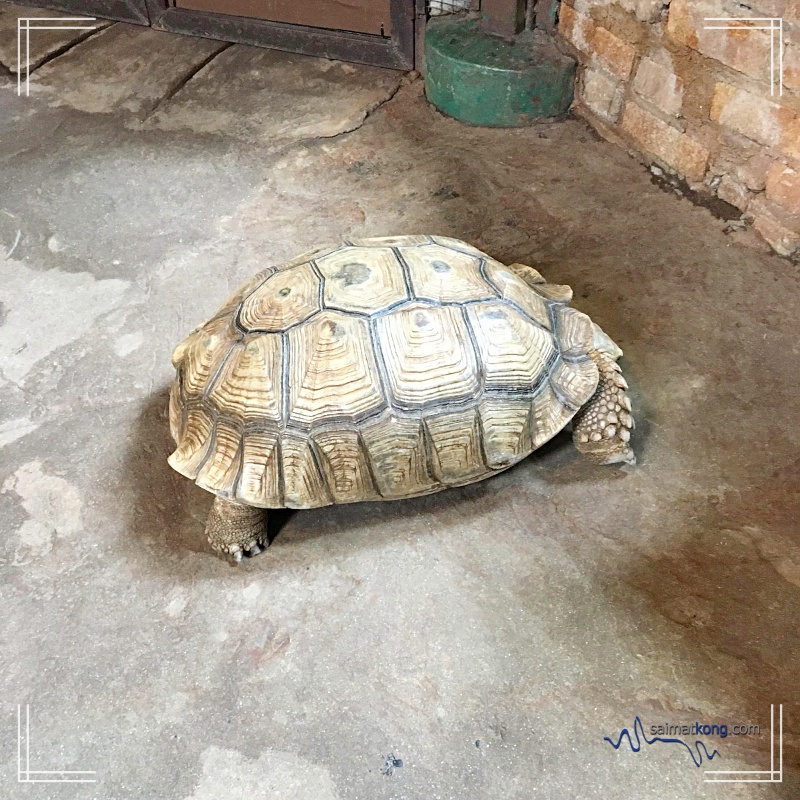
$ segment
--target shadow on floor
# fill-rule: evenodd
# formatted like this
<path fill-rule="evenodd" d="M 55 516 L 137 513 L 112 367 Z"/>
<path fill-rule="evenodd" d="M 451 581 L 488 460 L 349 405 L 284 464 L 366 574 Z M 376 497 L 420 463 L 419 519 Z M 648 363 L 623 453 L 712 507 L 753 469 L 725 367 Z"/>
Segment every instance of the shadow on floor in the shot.
<path fill-rule="evenodd" d="M 694 713 L 702 723 L 760 724 L 762 735 L 706 740 L 718 746 L 724 761 L 701 769 L 734 770 L 726 755 L 745 761 L 751 770 L 770 770 L 770 705 L 775 704 L 776 767 L 777 763 L 778 705 L 783 703 L 783 752 L 784 782 L 769 785 L 773 796 L 794 800 L 800 787 L 800 747 L 800 685 L 797 681 L 800 646 L 800 558 L 792 559 L 792 537 L 800 517 L 800 461 L 775 472 L 769 480 L 744 491 L 733 490 L 710 498 L 688 498 L 697 505 L 685 508 L 686 526 L 677 530 L 665 527 L 663 540 L 676 542 L 656 555 L 643 553 L 629 560 L 634 566 L 605 589 L 610 600 L 647 633 L 653 619 L 671 621 L 680 643 L 675 647 L 673 638 L 664 656 L 690 669 L 696 696 L 708 698 L 708 705 L 732 710 L 725 718 L 708 719 L 696 709 L 663 708 L 651 699 L 653 721 L 674 720 L 677 713 Z"/>
<path fill-rule="evenodd" d="M 303 559 L 335 557 L 339 551 L 356 546 L 360 548 L 381 547 L 395 536 L 394 531 L 408 530 L 414 534 L 435 535 L 437 529 L 460 525 L 466 520 L 473 524 L 482 517 L 504 509 L 506 492 L 532 478 L 546 485 L 550 474 L 555 485 L 596 480 L 596 468 L 584 461 L 573 448 L 569 432 L 563 431 L 533 455 L 512 469 L 491 479 L 422 497 L 384 502 L 367 502 L 305 510 L 273 509 L 269 518 L 269 540 L 289 547 L 271 548 L 254 559 L 245 559 L 242 565 L 257 570 L 267 566 L 278 569 L 282 560 L 295 558 L 291 548 L 323 538 L 330 540 L 330 548 L 303 550 Z M 205 520 L 212 502 L 212 495 L 172 469 L 166 461 L 175 447 L 169 432 L 168 413 L 169 391 L 166 387 L 151 394 L 143 406 L 129 435 L 126 462 L 123 472 L 130 484 L 128 488 L 133 498 L 125 541 L 130 543 L 131 556 L 141 558 L 154 557 L 159 569 L 183 573 L 182 561 L 190 554 L 204 554 L 215 562 L 228 563 L 212 552 L 204 533 Z M 586 467 L 568 470 L 569 465 Z"/>

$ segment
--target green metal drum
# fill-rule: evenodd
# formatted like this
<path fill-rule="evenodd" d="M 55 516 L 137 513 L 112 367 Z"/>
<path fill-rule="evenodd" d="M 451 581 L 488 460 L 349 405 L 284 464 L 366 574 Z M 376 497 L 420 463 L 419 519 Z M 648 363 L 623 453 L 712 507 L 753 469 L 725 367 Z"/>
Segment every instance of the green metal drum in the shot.
<path fill-rule="evenodd" d="M 538 119 L 555 117 L 567 111 L 573 99 L 573 87 L 576 65 L 573 59 L 560 52 L 550 36 L 541 30 L 523 33 L 512 42 L 481 33 L 476 19 L 455 18 L 432 20 L 425 33 L 426 97 L 443 113 L 472 125 L 498 127 L 521 127 Z"/>

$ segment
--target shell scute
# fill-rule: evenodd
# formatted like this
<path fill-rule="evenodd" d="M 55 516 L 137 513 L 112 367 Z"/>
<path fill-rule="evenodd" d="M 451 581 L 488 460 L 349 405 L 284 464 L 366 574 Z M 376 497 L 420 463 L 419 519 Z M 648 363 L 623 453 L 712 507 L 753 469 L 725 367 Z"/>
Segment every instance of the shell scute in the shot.
<path fill-rule="evenodd" d="M 463 241 L 451 237 L 437 236 L 431 236 L 430 240 L 441 247 L 475 256 L 479 258 L 487 258 L 486 254 L 477 248 Z"/>
<path fill-rule="evenodd" d="M 449 401 L 463 401 L 474 396 L 481 389 L 481 379 L 469 333 L 460 308 L 451 306 L 432 307 L 420 304 L 412 304 L 376 320 L 377 339 L 387 374 L 389 391 L 393 405 L 404 410 L 420 409 L 427 405 Z"/>
<path fill-rule="evenodd" d="M 593 348 L 594 336 L 594 325 L 588 316 L 577 310 L 567 306 L 557 306 L 554 310 L 554 316 L 556 320 L 556 333 L 562 354 L 568 357 L 576 357 L 585 356 Z"/>
<path fill-rule="evenodd" d="M 193 333 L 180 345 L 181 351 L 177 358 L 186 400 L 189 402 L 202 396 L 210 382 L 237 342 L 241 340 L 241 336 L 235 329 L 230 318 L 222 317 L 211 321 Z"/>
<path fill-rule="evenodd" d="M 212 443 L 213 420 L 211 414 L 201 406 L 194 406 L 186 408 L 186 423 L 181 438 L 177 442 L 178 447 L 169 458 L 168 462 L 175 470 L 192 479 L 196 478 L 199 470 L 206 458 Z"/>
<path fill-rule="evenodd" d="M 543 328 L 533 325 L 516 310 L 498 301 L 472 306 L 467 311 L 474 332 L 485 375 L 485 387 L 489 391 L 531 392 L 547 369 L 556 351 L 552 335 Z"/>
<path fill-rule="evenodd" d="M 456 251 L 447 251 L 437 245 L 429 244 L 402 250 L 402 256 L 408 267 L 412 289 L 415 297 L 440 302 L 463 302 L 493 298 L 496 294 L 483 278 L 480 271 L 481 259 L 475 256 Z"/>
<path fill-rule="evenodd" d="M 316 265 L 325 280 L 323 299 L 326 308 L 365 314 L 372 314 L 407 299 L 408 295 L 403 273 L 394 250 L 389 247 L 350 247 L 316 260 Z"/>
<path fill-rule="evenodd" d="M 545 329 L 552 330 L 548 301 L 529 286 L 510 268 L 491 260 L 487 260 L 484 268 L 488 279 L 503 299 L 518 307 L 531 319 Z"/>
<path fill-rule="evenodd" d="M 429 471 L 427 451 L 421 421 L 392 415 L 364 427 L 362 437 L 370 459 L 377 489 L 382 498 L 391 499 L 423 494 L 441 487 Z"/>
<path fill-rule="evenodd" d="M 427 417 L 425 423 L 431 445 L 430 450 L 431 471 L 442 485 L 456 486 L 471 482 L 489 471 L 482 457 L 482 451 L 479 418 L 476 408 L 471 408 Z"/>
<path fill-rule="evenodd" d="M 401 236 L 389 236 L 349 239 L 349 246 L 356 247 L 398 247 L 407 248 L 431 243 L 431 237 L 426 235 L 405 235 Z"/>
<path fill-rule="evenodd" d="M 282 346 L 280 334 L 254 334 L 235 346 L 225 360 L 215 378 L 208 396 L 218 409 L 241 420 L 268 420 L 277 424 L 281 417 L 281 380 Z"/>
<path fill-rule="evenodd" d="M 358 431 L 347 430 L 319 432 L 311 435 L 319 451 L 322 470 L 335 503 L 344 503 L 376 498 L 378 494 L 371 477 L 367 453 Z"/>
<path fill-rule="evenodd" d="M 321 287 L 320 281 L 310 264 L 306 263 L 278 271 L 257 287 L 242 303 L 238 316 L 239 325 L 246 331 L 280 332 L 300 323 L 319 311 L 321 307 L 319 298 Z"/>
<path fill-rule="evenodd" d="M 243 438 L 242 451 L 242 469 L 236 492 L 236 500 L 253 506 L 269 508 L 282 506 L 284 502 L 281 487 L 281 467 L 280 434 L 277 429 L 257 431 L 246 431 Z"/>
<path fill-rule="evenodd" d="M 386 404 L 381 385 L 367 321 L 326 310 L 307 324 L 293 329 L 288 334 L 289 349 L 287 423 L 304 428 L 338 419 L 355 422 L 380 411 Z"/>
<path fill-rule="evenodd" d="M 214 426 L 212 441 L 209 454 L 197 475 L 196 482 L 200 487 L 224 497 L 231 497 L 235 491 L 241 459 L 242 441 L 241 432 L 237 425 L 226 419 L 218 417 Z"/>
<path fill-rule="evenodd" d="M 548 382 L 534 397 L 532 401 L 531 428 L 533 449 L 537 448 L 543 445 L 564 428 L 574 415 L 575 411 L 560 400 Z"/>
<path fill-rule="evenodd" d="M 569 407 L 575 411 L 590 399 L 598 385 L 599 377 L 599 372 L 596 365 L 589 359 L 577 361 L 567 361 L 559 357 L 550 374 L 550 383 L 558 397 Z"/>
<path fill-rule="evenodd" d="M 313 442 L 307 437 L 288 433 L 281 437 L 282 472 L 284 479 L 284 504 L 290 508 L 311 508 L 331 504 L 333 500 L 320 466 L 318 457 L 314 450 Z"/>
<path fill-rule="evenodd" d="M 531 401 L 525 398 L 487 397 L 479 405 L 479 409 L 483 446 L 488 466 L 494 469 L 504 469 L 527 455 L 532 450 L 531 425 Z"/>

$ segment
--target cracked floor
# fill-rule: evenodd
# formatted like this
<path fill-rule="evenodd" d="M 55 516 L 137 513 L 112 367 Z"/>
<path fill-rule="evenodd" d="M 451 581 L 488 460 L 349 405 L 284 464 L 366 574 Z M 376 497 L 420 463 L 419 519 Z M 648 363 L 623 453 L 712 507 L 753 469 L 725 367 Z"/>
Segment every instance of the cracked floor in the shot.
<path fill-rule="evenodd" d="M 653 185 L 644 167 L 573 120 L 508 131 L 467 128 L 438 114 L 425 102 L 422 83 L 382 70 L 178 36 L 114 23 L 82 40 L 34 36 L 30 97 L 16 96 L 16 15 L 40 13 L 0 3 L 0 521 L 2 553 L 0 796 L 22 796 L 17 780 L 16 704 L 31 704 L 30 768 L 96 770 L 97 784 L 35 786 L 36 797 L 342 800 L 458 798 L 795 798 L 800 796 L 800 692 L 798 680 L 800 589 L 797 268 L 705 211 Z M 202 532 L 211 497 L 168 469 L 166 403 L 172 347 L 254 271 L 340 237 L 431 232 L 466 239 L 502 260 L 535 264 L 550 281 L 572 285 L 577 306 L 592 315 L 624 348 L 637 417 L 637 468 L 599 468 L 580 460 L 565 435 L 513 469 L 488 482 L 404 502 L 335 507 L 279 516 L 271 549 L 236 569 L 210 553 Z M 783 783 L 710 787 L 684 748 L 669 743 L 615 751 L 607 741 L 640 716 L 646 726 L 696 722 L 762 725 L 762 735 L 705 739 L 721 753 L 713 769 L 762 770 L 770 765 L 769 713 L 771 703 L 784 705 Z"/>

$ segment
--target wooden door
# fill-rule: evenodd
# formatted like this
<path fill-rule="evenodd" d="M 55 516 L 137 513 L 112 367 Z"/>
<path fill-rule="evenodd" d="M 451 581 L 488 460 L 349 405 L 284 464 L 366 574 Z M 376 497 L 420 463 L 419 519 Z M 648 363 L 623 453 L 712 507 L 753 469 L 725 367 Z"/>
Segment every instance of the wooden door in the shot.
<path fill-rule="evenodd" d="M 303 53 L 318 56 L 400 69 L 412 69 L 415 61 L 415 30 L 419 32 L 424 28 L 425 0 L 17 0 L 24 4 L 63 11 L 76 16 L 91 16 L 144 24 L 162 30 Z"/>
<path fill-rule="evenodd" d="M 245 0 L 175 0 L 174 7 L 197 10 L 306 26 L 384 36 L 391 36 L 391 0 L 350 0 L 345 3 L 338 0 Z"/>
<path fill-rule="evenodd" d="M 152 26 L 159 29 L 275 48 L 330 58 L 409 70 L 414 65 L 415 27 L 420 14 L 420 22 L 424 21 L 425 0 L 146 0 Z"/>

